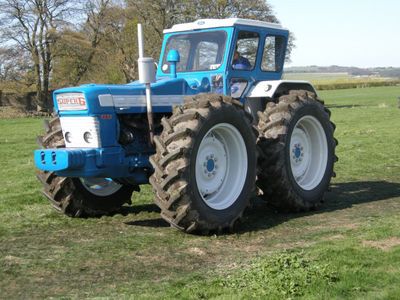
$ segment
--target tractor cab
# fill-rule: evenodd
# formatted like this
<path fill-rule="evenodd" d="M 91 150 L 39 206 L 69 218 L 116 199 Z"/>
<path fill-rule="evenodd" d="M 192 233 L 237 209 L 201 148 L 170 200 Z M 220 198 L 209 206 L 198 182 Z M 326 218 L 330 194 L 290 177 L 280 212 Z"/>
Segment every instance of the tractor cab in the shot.
<path fill-rule="evenodd" d="M 191 89 L 199 92 L 224 94 L 237 98 L 243 98 L 255 84 L 261 81 L 277 80 L 281 79 L 289 32 L 278 24 L 242 19 L 232 18 L 221 20 L 210 19 L 200 20 L 192 23 L 180 24 L 164 31 L 164 39 L 157 74 L 157 78 L 171 77 L 184 78 Z"/>

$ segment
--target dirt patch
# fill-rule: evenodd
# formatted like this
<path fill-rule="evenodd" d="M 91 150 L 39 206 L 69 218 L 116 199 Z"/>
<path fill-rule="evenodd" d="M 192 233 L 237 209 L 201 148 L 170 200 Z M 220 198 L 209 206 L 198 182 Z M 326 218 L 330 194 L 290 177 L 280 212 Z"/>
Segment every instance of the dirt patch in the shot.
<path fill-rule="evenodd" d="M 323 239 L 323 240 L 327 241 L 331 241 L 340 240 L 345 238 L 345 236 L 341 234 L 335 234 L 337 235 L 330 236 Z"/>
<path fill-rule="evenodd" d="M 380 249 L 384 251 L 387 251 L 393 248 L 393 247 L 400 246 L 400 238 L 396 237 L 393 237 L 388 239 L 375 241 L 363 241 L 362 243 L 364 246 L 376 248 Z"/>
<path fill-rule="evenodd" d="M 311 246 L 315 244 L 315 242 L 313 241 L 306 241 L 302 240 L 301 241 L 282 243 L 278 243 L 274 245 L 274 248 L 279 249 L 284 249 L 286 250 L 296 248 L 306 248 Z"/>
<path fill-rule="evenodd" d="M 189 253 L 199 255 L 204 255 L 206 254 L 205 251 L 197 247 L 191 247 L 193 248 L 189 248 L 188 251 Z"/>
<path fill-rule="evenodd" d="M 21 265 L 25 263 L 26 263 L 25 259 L 22 259 L 24 258 L 8 255 L 4 257 L 4 265 L 6 266 Z"/>

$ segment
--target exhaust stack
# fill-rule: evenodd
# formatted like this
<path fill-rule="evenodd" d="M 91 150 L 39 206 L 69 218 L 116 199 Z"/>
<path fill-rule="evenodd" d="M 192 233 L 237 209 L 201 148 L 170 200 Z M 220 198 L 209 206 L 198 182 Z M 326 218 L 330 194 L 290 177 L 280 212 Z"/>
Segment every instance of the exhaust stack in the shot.
<path fill-rule="evenodd" d="M 153 144 L 154 136 L 154 128 L 152 107 L 151 90 L 151 83 L 156 81 L 155 75 L 155 71 L 154 62 L 153 58 L 148 57 L 144 57 L 144 48 L 143 29 L 141 24 L 138 24 L 137 29 L 138 27 L 138 38 L 139 56 L 138 63 L 139 79 L 140 83 L 145 84 L 146 90 L 146 96 L 147 116 L 148 120 L 149 132 L 150 143 Z"/>

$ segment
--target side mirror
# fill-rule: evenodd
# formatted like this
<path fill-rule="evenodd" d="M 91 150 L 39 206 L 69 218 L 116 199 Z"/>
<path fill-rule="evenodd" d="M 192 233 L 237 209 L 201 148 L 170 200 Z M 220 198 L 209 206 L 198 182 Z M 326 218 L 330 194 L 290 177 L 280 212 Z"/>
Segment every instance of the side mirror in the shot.
<path fill-rule="evenodd" d="M 175 78 L 177 77 L 176 72 L 176 65 L 179 61 L 180 63 L 180 56 L 178 51 L 174 49 L 172 49 L 168 52 L 167 57 L 167 62 L 171 63 L 170 64 L 170 71 L 171 77 Z"/>

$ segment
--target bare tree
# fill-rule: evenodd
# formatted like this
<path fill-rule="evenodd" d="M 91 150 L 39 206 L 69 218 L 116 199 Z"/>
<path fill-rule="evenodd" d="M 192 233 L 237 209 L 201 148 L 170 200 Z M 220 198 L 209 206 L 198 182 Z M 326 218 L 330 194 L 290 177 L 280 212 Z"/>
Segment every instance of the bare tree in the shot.
<path fill-rule="evenodd" d="M 100 75 L 108 72 L 110 68 L 118 69 L 123 75 L 127 81 L 131 81 L 135 76 L 136 67 L 132 61 L 131 49 L 130 45 L 136 41 L 136 34 L 133 37 L 129 29 L 130 23 L 129 10 L 116 0 L 91 0 L 86 2 L 83 11 L 86 19 L 80 24 L 78 30 L 73 30 L 69 29 L 62 32 L 62 37 L 58 45 L 59 56 L 56 61 L 57 69 L 55 72 L 55 82 L 62 85 L 70 84 L 74 85 L 96 79 L 104 80 L 106 76 Z M 109 64 L 115 64 L 111 67 Z"/>
<path fill-rule="evenodd" d="M 111 46 L 113 51 L 116 52 L 116 56 L 119 67 L 122 72 L 127 83 L 132 81 L 136 78 L 137 72 L 137 64 L 136 62 L 138 53 L 137 48 L 137 35 L 136 28 L 137 22 L 135 17 L 135 10 L 130 7 L 114 6 L 109 12 L 107 16 L 107 30 L 106 39 Z"/>
<path fill-rule="evenodd" d="M 0 17 L 2 21 L 0 32 L 1 40 L 11 47 L 18 47 L 30 54 L 35 75 L 38 110 L 46 110 L 48 102 L 50 79 L 54 54 L 54 46 L 59 37 L 58 32 L 59 28 L 65 25 L 65 19 L 71 11 L 76 10 L 76 5 L 75 1 L 59 0 L 0 0 Z"/>
<path fill-rule="evenodd" d="M 109 9 L 112 4 L 112 0 L 91 0 L 86 2 L 86 4 L 84 8 L 84 12 L 86 16 L 86 21 L 83 27 L 83 32 L 88 39 L 90 44 L 90 49 L 87 54 L 84 61 L 78 68 L 75 80 L 72 84 L 76 84 L 81 81 L 82 77 L 87 73 L 95 56 L 99 46 L 101 42 L 105 35 L 106 27 L 107 24 L 106 19 L 107 14 Z"/>
<path fill-rule="evenodd" d="M 0 89 L 5 88 L 11 91 L 20 91 L 24 89 L 33 85 L 35 81 L 32 81 L 32 70 L 29 58 L 26 54 L 18 49 L 12 48 L 0 48 Z"/>

